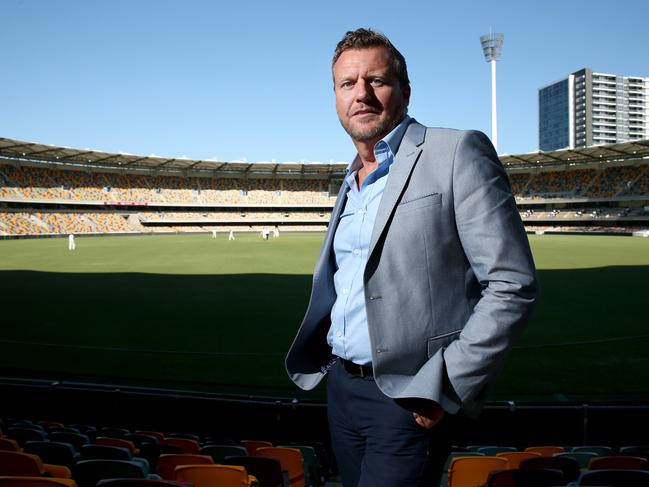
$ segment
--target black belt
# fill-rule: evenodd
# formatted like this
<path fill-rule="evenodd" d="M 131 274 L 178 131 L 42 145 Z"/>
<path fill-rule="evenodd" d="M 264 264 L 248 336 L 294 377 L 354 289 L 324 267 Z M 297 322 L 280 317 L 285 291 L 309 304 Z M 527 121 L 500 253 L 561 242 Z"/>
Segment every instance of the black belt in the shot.
<path fill-rule="evenodd" d="M 345 359 L 339 357 L 339 360 L 344 369 L 351 375 L 364 378 L 365 377 L 373 377 L 373 367 L 370 365 L 360 365 Z"/>

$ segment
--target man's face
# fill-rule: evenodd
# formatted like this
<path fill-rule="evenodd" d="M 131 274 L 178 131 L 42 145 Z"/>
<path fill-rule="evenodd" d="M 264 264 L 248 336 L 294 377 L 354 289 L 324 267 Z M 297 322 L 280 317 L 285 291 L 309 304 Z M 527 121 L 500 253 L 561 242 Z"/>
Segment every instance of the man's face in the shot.
<path fill-rule="evenodd" d="M 406 112 L 410 94 L 409 86 L 402 86 L 389 64 L 390 52 L 384 47 L 346 50 L 340 55 L 333 67 L 337 113 L 343 127 L 354 141 L 366 142 L 377 141 L 389 133 L 401 120 Z"/>

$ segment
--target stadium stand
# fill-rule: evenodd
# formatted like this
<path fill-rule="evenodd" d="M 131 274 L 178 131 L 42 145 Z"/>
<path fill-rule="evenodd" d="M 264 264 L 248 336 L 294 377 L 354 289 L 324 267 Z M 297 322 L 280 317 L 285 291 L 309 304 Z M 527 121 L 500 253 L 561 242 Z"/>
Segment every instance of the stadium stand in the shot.
<path fill-rule="evenodd" d="M 647 455 L 647 446 L 586 445 L 555 447 L 530 444 L 517 446 L 488 444 L 455 445 L 447 463 L 447 473 L 440 487 L 478 485 L 499 487 L 514 486 L 552 485 L 557 487 L 579 485 L 596 485 L 593 479 L 606 479 L 605 485 L 646 485 L 639 482 L 649 476 L 649 462 L 638 451 Z M 187 454 L 159 454 L 152 463 L 149 471 L 133 458 L 129 450 L 120 447 L 100 445 L 105 437 L 100 436 L 81 448 L 81 455 L 74 457 L 67 455 L 59 462 L 45 464 L 45 458 L 49 453 L 46 449 L 36 448 L 37 453 L 29 454 L 10 450 L 18 441 L 0 443 L 9 449 L 0 450 L 0 479 L 12 478 L 55 479 L 61 482 L 42 486 L 60 485 L 84 487 L 130 485 L 107 482 L 111 479 L 124 478 L 150 480 L 133 485 L 178 485 L 169 482 L 184 481 L 199 485 L 216 475 L 213 471 L 219 470 L 211 456 Z M 280 487 L 287 478 L 291 485 L 310 487 L 330 487 L 339 486 L 335 465 L 331 466 L 327 457 L 329 448 L 322 444 L 317 448 L 286 444 L 288 447 L 262 447 L 247 455 L 244 444 L 252 447 L 270 443 L 259 440 L 254 442 L 233 439 L 231 445 L 237 447 L 229 451 L 236 454 L 223 459 L 223 464 L 239 466 L 229 470 L 239 472 L 239 482 L 252 485 L 256 481 L 260 487 Z M 159 432 L 162 441 L 186 436 L 188 440 L 197 442 L 202 450 L 208 451 L 210 432 L 207 428 L 186 433 Z M 29 419 L 1 418 L 2 432 L 19 432 L 20 428 L 32 425 L 37 429 L 37 421 Z M 124 436 L 135 434 L 138 426 L 93 424 L 94 431 L 111 432 L 110 428 L 118 428 Z M 595 455 L 588 465 L 580 465 L 578 461 L 567 455 L 582 453 L 588 448 L 598 451 L 588 453 Z M 46 444 L 57 431 L 44 430 Z M 14 484 L 0 481 L 0 485 L 30 486 L 27 482 Z M 485 455 L 479 451 L 491 453 L 501 449 L 497 456 Z M 189 471 L 196 468 L 192 475 L 178 474 Z M 5 434 L 4 440 L 16 440 Z M 63 461 L 72 463 L 64 466 Z M 41 487 L 42 483 L 32 484 Z"/>
<path fill-rule="evenodd" d="M 276 227 L 283 231 L 324 231 L 326 227 L 347 164 L 249 163 L 181 160 L 77 150 L 0 138 L 0 235 L 13 237 L 79 234 L 118 234 L 188 232 L 256 232 Z M 550 232 L 632 233 L 649 230 L 649 140 L 583 149 L 501 156 L 528 232 Z"/>

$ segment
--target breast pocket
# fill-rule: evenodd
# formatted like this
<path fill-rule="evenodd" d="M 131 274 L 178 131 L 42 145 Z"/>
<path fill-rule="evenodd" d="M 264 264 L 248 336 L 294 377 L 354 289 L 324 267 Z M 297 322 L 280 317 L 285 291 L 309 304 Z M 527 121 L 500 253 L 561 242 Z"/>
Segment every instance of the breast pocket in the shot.
<path fill-rule="evenodd" d="M 400 213 L 403 212 L 407 212 L 418 209 L 438 205 L 440 205 L 442 201 L 442 197 L 441 193 L 432 193 L 416 196 L 417 195 L 411 196 L 406 195 L 402 201 L 397 206 L 396 211 Z"/>

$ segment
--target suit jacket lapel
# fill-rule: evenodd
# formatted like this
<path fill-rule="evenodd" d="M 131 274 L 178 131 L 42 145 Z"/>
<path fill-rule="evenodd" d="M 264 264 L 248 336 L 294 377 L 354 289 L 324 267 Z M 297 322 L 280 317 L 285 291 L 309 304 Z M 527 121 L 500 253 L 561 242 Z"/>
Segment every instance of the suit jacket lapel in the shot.
<path fill-rule="evenodd" d="M 408 126 L 400 145 L 390 170 L 387 182 L 379 206 L 372 233 L 369 252 L 370 257 L 407 183 L 410 174 L 422 150 L 419 146 L 423 143 L 425 135 L 426 128 L 413 119 L 412 123 Z"/>

